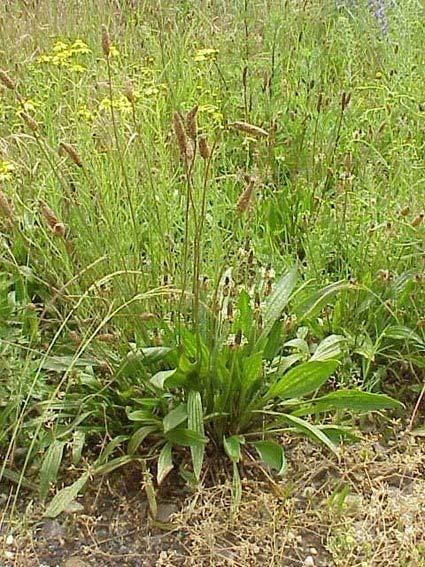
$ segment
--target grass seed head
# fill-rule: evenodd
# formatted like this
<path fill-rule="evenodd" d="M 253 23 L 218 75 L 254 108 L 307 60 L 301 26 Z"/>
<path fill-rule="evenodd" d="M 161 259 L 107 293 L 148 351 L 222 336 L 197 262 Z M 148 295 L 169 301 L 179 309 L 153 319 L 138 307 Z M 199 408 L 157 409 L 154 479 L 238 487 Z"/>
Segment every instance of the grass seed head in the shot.
<path fill-rule="evenodd" d="M 54 212 L 42 201 L 40 201 L 40 209 L 41 213 L 54 235 L 59 237 L 64 238 L 66 233 L 66 228 L 64 224 L 59 220 Z"/>
<path fill-rule="evenodd" d="M 210 150 L 206 139 L 203 135 L 199 140 L 199 151 L 201 156 L 204 160 L 208 160 L 210 156 Z"/>
<path fill-rule="evenodd" d="M 198 109 L 198 105 L 195 105 L 188 113 L 186 119 L 186 127 L 188 136 L 194 141 L 196 140 L 197 134 L 197 118 L 196 120 Z"/>
<path fill-rule="evenodd" d="M 110 52 L 110 38 L 109 33 L 105 25 L 102 25 L 101 29 L 102 31 L 102 49 L 104 54 L 106 58 L 109 58 Z"/>
<path fill-rule="evenodd" d="M 77 152 L 73 146 L 65 142 L 60 142 L 59 147 L 59 153 L 62 154 L 66 154 L 71 160 L 74 164 L 81 168 L 83 167 L 83 164 L 81 159 Z"/>
<path fill-rule="evenodd" d="M 415 228 L 420 226 L 424 219 L 425 214 L 423 213 L 419 213 L 413 220 L 411 224 L 413 228 L 414 226 Z"/>
<path fill-rule="evenodd" d="M 269 133 L 264 129 L 246 122 L 236 121 L 230 125 L 237 130 L 247 134 L 256 138 L 267 137 Z"/>
<path fill-rule="evenodd" d="M 250 206 L 252 200 L 253 192 L 255 184 L 255 180 L 252 178 L 250 178 L 245 189 L 239 198 L 236 207 L 238 214 L 242 214 L 248 210 Z"/>
<path fill-rule="evenodd" d="M 39 128 L 37 122 L 28 114 L 24 112 L 21 113 L 22 118 L 28 127 L 32 132 L 37 132 Z"/>
<path fill-rule="evenodd" d="M 128 80 L 125 85 L 124 94 L 128 101 L 134 106 L 135 102 L 136 102 L 135 95 L 132 83 Z"/>
<path fill-rule="evenodd" d="M 188 146 L 187 139 L 185 131 L 182 120 L 178 112 L 174 112 L 173 117 L 173 123 L 179 149 L 182 156 L 187 160 L 188 154 Z"/>
<path fill-rule="evenodd" d="M 16 89 L 16 85 L 14 81 L 11 78 L 4 70 L 0 69 L 0 80 L 7 89 L 14 90 Z"/>
<path fill-rule="evenodd" d="M 14 218 L 14 213 L 12 205 L 9 200 L 4 193 L 0 189 L 0 215 L 4 217 L 10 221 L 13 222 Z"/>

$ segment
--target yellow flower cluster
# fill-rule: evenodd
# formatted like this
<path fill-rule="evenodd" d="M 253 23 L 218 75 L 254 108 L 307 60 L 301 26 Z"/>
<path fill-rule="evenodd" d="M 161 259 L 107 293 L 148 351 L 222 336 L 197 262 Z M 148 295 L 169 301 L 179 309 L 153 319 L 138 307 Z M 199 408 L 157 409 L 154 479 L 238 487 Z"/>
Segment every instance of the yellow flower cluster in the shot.
<path fill-rule="evenodd" d="M 204 48 L 202 49 L 198 49 L 195 53 L 194 60 L 195 62 L 212 61 L 216 60 L 218 52 L 219 52 L 218 49 L 210 48 Z"/>
<path fill-rule="evenodd" d="M 13 177 L 14 173 L 16 169 L 15 165 L 12 162 L 4 160 L 6 161 L 0 161 L 0 181 L 10 181 Z"/>
<path fill-rule="evenodd" d="M 39 56 L 38 61 L 42 63 L 49 63 L 55 66 L 69 69 L 70 71 L 82 73 L 87 69 L 78 61 L 79 56 L 91 53 L 91 51 L 87 45 L 81 39 L 77 39 L 72 43 L 59 40 L 54 45 L 51 53 Z"/>

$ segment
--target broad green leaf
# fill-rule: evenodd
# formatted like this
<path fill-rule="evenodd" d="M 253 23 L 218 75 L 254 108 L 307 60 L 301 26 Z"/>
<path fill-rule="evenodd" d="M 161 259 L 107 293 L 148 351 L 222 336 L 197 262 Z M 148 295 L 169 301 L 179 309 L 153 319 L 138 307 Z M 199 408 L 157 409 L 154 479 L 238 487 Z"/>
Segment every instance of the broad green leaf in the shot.
<path fill-rule="evenodd" d="M 42 365 L 42 369 L 47 370 L 53 372 L 64 372 L 68 371 L 70 367 L 77 368 L 84 368 L 88 366 L 99 366 L 99 361 L 94 358 L 89 357 L 83 358 L 79 358 L 75 359 L 74 355 L 67 355 L 65 356 L 52 356 L 48 357 L 43 361 Z"/>
<path fill-rule="evenodd" d="M 173 376 L 176 373 L 177 369 L 173 369 L 171 370 L 161 371 L 157 373 L 150 379 L 150 383 L 154 385 L 156 387 L 160 389 L 164 389 L 165 384 L 167 380 Z"/>
<path fill-rule="evenodd" d="M 137 450 L 146 437 L 151 433 L 158 430 L 157 426 L 153 425 L 143 426 L 138 429 L 138 430 L 134 432 L 129 441 L 127 450 L 130 455 L 134 454 Z"/>
<path fill-rule="evenodd" d="M 253 314 L 252 309 L 250 303 L 250 298 L 248 293 L 243 289 L 239 294 L 237 302 L 237 306 L 238 312 L 233 327 L 235 332 L 241 330 L 245 337 L 249 337 L 252 332 L 253 324 Z"/>
<path fill-rule="evenodd" d="M 99 475 L 108 474 L 114 470 L 128 464 L 134 460 L 131 455 L 125 455 L 118 457 L 96 467 L 93 474 Z"/>
<path fill-rule="evenodd" d="M 331 296 L 344 290 L 353 289 L 353 285 L 347 282 L 340 281 L 330 284 L 314 293 L 297 308 L 298 319 L 300 323 L 303 319 L 314 317 L 326 304 Z"/>
<path fill-rule="evenodd" d="M 162 347 L 149 347 L 141 348 L 140 351 L 136 351 L 135 355 L 140 354 L 143 360 L 150 362 L 157 362 L 164 359 L 173 349 L 169 347 L 165 347 L 161 346 Z"/>
<path fill-rule="evenodd" d="M 54 497 L 49 504 L 44 514 L 46 517 L 53 518 L 57 517 L 60 513 L 64 511 L 67 507 L 78 495 L 78 494 L 87 482 L 89 478 L 89 474 L 87 471 L 71 485 L 60 490 Z"/>
<path fill-rule="evenodd" d="M 203 412 L 201 396 L 199 392 L 190 391 L 188 395 L 187 407 L 188 423 L 188 428 L 194 431 L 201 436 L 204 437 L 204 431 Z M 192 459 L 194 474 L 197 481 L 199 482 L 204 458 L 205 446 L 205 442 L 191 445 L 190 448 Z"/>
<path fill-rule="evenodd" d="M 418 334 L 417 334 L 411 329 L 407 327 L 403 326 L 390 326 L 385 329 L 383 335 L 388 338 L 399 340 L 403 340 L 412 341 L 424 346 L 425 346 L 425 343 Z"/>
<path fill-rule="evenodd" d="M 268 299 L 263 311 L 263 329 L 260 338 L 261 339 L 268 336 L 274 324 L 280 317 L 290 298 L 296 284 L 297 276 L 297 272 L 296 267 L 293 267 L 277 282 L 274 290 Z"/>
<path fill-rule="evenodd" d="M 128 410 L 127 417 L 130 421 L 141 422 L 157 422 L 158 420 L 154 415 L 150 409 L 139 409 L 141 410 L 129 411 Z"/>
<path fill-rule="evenodd" d="M 340 443 L 349 442 L 356 442 L 360 440 L 360 437 L 353 432 L 351 428 L 333 425 L 322 425 L 318 426 L 321 431 L 336 445 Z"/>
<path fill-rule="evenodd" d="M 37 484 L 21 476 L 21 474 L 11 470 L 7 468 L 0 468 L 0 482 L 3 477 L 29 490 L 36 492 L 39 488 Z"/>
<path fill-rule="evenodd" d="M 304 339 L 298 338 L 294 338 L 284 343 L 284 346 L 296 349 L 300 352 L 305 354 L 306 355 L 310 356 L 310 351 L 308 343 Z"/>
<path fill-rule="evenodd" d="M 257 451 L 262 461 L 271 468 L 277 471 L 278 475 L 282 475 L 286 468 L 286 461 L 284 452 L 282 446 L 274 442 L 270 441 L 258 441 L 253 444 Z"/>
<path fill-rule="evenodd" d="M 54 441 L 47 451 L 43 460 L 40 471 L 40 496 L 43 501 L 46 498 L 50 487 L 50 484 L 55 482 L 63 456 L 63 451 L 66 443 L 62 441 Z"/>
<path fill-rule="evenodd" d="M 168 413 L 163 419 L 163 423 L 164 433 L 166 433 L 172 429 L 177 427 L 186 421 L 188 416 L 186 404 L 181 404 L 175 408 Z"/>
<path fill-rule="evenodd" d="M 333 452 L 337 455 L 337 448 L 329 438 L 318 427 L 313 424 L 306 421 L 298 417 L 293 415 L 286 414 L 282 416 L 282 420 L 295 426 L 295 429 L 314 440 L 318 441 L 326 446 Z"/>
<path fill-rule="evenodd" d="M 223 439 L 223 446 L 226 453 L 232 462 L 236 463 L 240 461 L 241 455 L 241 445 L 245 444 L 245 440 L 243 436 L 235 435 L 227 438 L 225 436 Z"/>
<path fill-rule="evenodd" d="M 318 346 L 310 360 L 322 361 L 332 359 L 336 359 L 340 356 L 341 352 L 341 345 L 346 343 L 346 338 L 340 335 L 330 335 L 323 340 Z"/>
<path fill-rule="evenodd" d="M 242 368 L 242 385 L 244 390 L 248 390 L 255 381 L 260 378 L 263 366 L 263 358 L 261 352 L 257 352 L 252 355 L 246 358 L 244 358 Z"/>
<path fill-rule="evenodd" d="M 124 442 L 128 440 L 128 436 L 124 435 L 120 435 L 111 440 L 105 447 L 102 451 L 98 459 L 98 464 L 100 465 L 106 462 L 116 449 Z"/>
<path fill-rule="evenodd" d="M 202 443 L 206 444 L 207 439 L 202 435 L 192 430 L 183 428 L 175 428 L 165 433 L 165 437 L 174 444 L 188 447 Z"/>
<path fill-rule="evenodd" d="M 283 377 L 272 385 L 267 394 L 267 398 L 279 397 L 283 399 L 299 398 L 312 393 L 322 386 L 334 372 L 339 362 L 332 360 L 328 361 L 310 361 L 300 364 L 286 372 Z"/>
<path fill-rule="evenodd" d="M 316 399 L 312 405 L 313 411 L 317 413 L 332 410 L 348 410 L 364 412 L 375 411 L 386 409 L 395 409 L 404 407 L 401 402 L 383 394 L 365 392 L 358 390 L 348 389 L 346 390 L 339 390 Z"/>
<path fill-rule="evenodd" d="M 71 460 L 73 465 L 76 466 L 80 461 L 86 439 L 86 434 L 78 429 L 74 433 L 72 437 L 72 455 Z"/>
<path fill-rule="evenodd" d="M 167 442 L 162 448 L 158 458 L 157 475 L 157 481 L 158 485 L 160 485 L 173 468 L 172 453 L 172 442 Z"/>

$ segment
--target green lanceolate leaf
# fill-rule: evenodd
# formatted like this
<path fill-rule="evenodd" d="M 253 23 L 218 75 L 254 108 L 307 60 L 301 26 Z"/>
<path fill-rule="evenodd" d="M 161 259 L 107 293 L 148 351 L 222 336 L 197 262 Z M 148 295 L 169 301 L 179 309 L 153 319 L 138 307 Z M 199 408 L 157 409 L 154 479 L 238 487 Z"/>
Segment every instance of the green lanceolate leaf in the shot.
<path fill-rule="evenodd" d="M 204 431 L 203 412 L 201 396 L 199 392 L 190 391 L 188 395 L 187 407 L 188 423 L 188 428 L 193 431 L 194 431 L 202 437 L 204 437 Z M 190 445 L 194 474 L 196 479 L 199 483 L 204 458 L 205 448 L 205 442 Z"/>
<path fill-rule="evenodd" d="M 186 446 L 190 447 L 196 445 L 200 443 L 206 443 L 207 439 L 202 435 L 192 430 L 183 428 L 176 428 L 169 431 L 165 434 L 166 439 L 174 444 L 182 446 Z"/>
<path fill-rule="evenodd" d="M 40 496 L 43 501 L 46 498 L 50 487 L 50 484 L 56 481 L 57 476 L 62 459 L 65 442 L 61 441 L 54 441 L 47 451 L 43 460 L 40 471 Z"/>
<path fill-rule="evenodd" d="M 173 468 L 172 453 L 172 442 L 167 442 L 162 448 L 158 458 L 157 477 L 157 481 L 158 485 L 160 485 Z"/>
<path fill-rule="evenodd" d="M 128 436 L 124 435 L 119 435 L 111 440 L 105 447 L 102 451 L 98 459 L 98 464 L 101 465 L 107 462 L 109 458 L 118 447 L 123 443 L 128 440 Z"/>
<path fill-rule="evenodd" d="M 263 311 L 263 329 L 260 338 L 261 339 L 268 336 L 274 324 L 280 317 L 290 298 L 295 286 L 297 278 L 297 272 L 295 267 L 293 267 L 277 282 L 274 290 L 268 299 Z"/>
<path fill-rule="evenodd" d="M 69 504 L 73 501 L 89 479 L 89 474 L 90 473 L 86 472 L 70 486 L 64 488 L 57 493 L 49 504 L 44 514 L 46 517 L 53 518 L 57 517 L 60 513 L 64 511 Z"/>
<path fill-rule="evenodd" d="M 75 466 L 80 462 L 85 442 L 85 433 L 80 430 L 76 430 L 73 435 L 72 448 L 72 464 Z"/>
<path fill-rule="evenodd" d="M 341 291 L 349 289 L 353 289 L 353 285 L 347 282 L 341 281 L 330 284 L 314 293 L 301 305 L 296 310 L 299 322 L 300 322 L 307 318 L 315 316 L 329 300 L 330 297 Z"/>
<path fill-rule="evenodd" d="M 279 475 L 283 474 L 285 470 L 287 465 L 284 452 L 282 447 L 278 444 L 274 442 L 270 441 L 258 441 L 253 444 L 257 451 L 262 461 L 271 468 L 275 470 Z"/>
<path fill-rule="evenodd" d="M 416 343 L 425 347 L 425 343 L 418 334 L 411 329 L 407 327 L 403 326 L 388 326 L 384 331 L 383 335 L 387 338 L 410 341 Z"/>
<path fill-rule="evenodd" d="M 130 463 L 135 459 L 130 455 L 125 455 L 115 458 L 96 467 L 93 474 L 100 475 L 109 474 L 109 473 Z"/>
<path fill-rule="evenodd" d="M 157 373 L 150 379 L 150 383 L 156 387 L 160 389 L 164 389 L 166 381 L 170 378 L 176 373 L 177 369 L 173 369 L 171 370 L 161 371 Z"/>
<path fill-rule="evenodd" d="M 284 399 L 298 398 L 310 394 L 318 389 L 326 382 L 336 369 L 338 362 L 334 360 L 326 361 L 308 361 L 288 370 L 283 377 L 272 385 L 267 394 L 268 398 L 278 397 Z"/>
<path fill-rule="evenodd" d="M 234 519 L 238 511 L 240 505 L 242 494 L 242 486 L 239 473 L 238 468 L 237 462 L 233 462 L 233 475 L 232 482 L 231 505 L 231 515 L 233 519 Z"/>
<path fill-rule="evenodd" d="M 158 430 L 157 426 L 151 425 L 141 427 L 134 432 L 129 441 L 128 445 L 127 450 L 130 455 L 134 454 L 145 439 L 151 433 Z"/>
<path fill-rule="evenodd" d="M 346 338 L 340 335 L 330 335 L 323 340 L 318 346 L 316 350 L 311 358 L 312 361 L 323 361 L 332 359 L 335 360 L 340 356 L 341 352 L 341 345 L 346 343 Z"/>
<path fill-rule="evenodd" d="M 306 421 L 296 416 L 287 414 L 282 416 L 282 420 L 294 426 L 295 429 L 304 435 L 327 446 L 331 451 L 337 454 L 337 449 L 331 440 L 327 437 L 325 433 L 321 431 L 318 427 L 313 424 Z"/>
<path fill-rule="evenodd" d="M 395 409 L 404 407 L 402 403 L 384 394 L 370 393 L 352 389 L 354 390 L 341 390 L 328 394 L 317 399 L 311 404 L 309 413 L 316 413 L 334 410 L 348 410 L 362 412 L 376 411 L 386 409 Z M 301 408 L 294 413 L 300 415 L 304 408 Z"/>
<path fill-rule="evenodd" d="M 245 440 L 243 436 L 235 435 L 227 438 L 225 436 L 223 439 L 223 446 L 226 453 L 233 463 L 239 462 L 241 457 L 241 445 L 245 444 Z"/>
<path fill-rule="evenodd" d="M 173 429 L 177 427 L 186 421 L 188 416 L 186 404 L 181 404 L 172 410 L 164 417 L 163 422 L 164 434 Z"/>

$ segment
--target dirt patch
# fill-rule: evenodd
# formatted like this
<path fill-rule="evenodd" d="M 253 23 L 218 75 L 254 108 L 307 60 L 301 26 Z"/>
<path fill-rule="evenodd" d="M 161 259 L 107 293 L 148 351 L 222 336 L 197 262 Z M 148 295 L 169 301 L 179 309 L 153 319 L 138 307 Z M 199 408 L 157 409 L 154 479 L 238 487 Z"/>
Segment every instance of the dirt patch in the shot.
<path fill-rule="evenodd" d="M 385 444 L 379 435 L 370 435 L 367 440 L 342 450 L 339 461 L 305 442 L 293 442 L 287 448 L 289 467 L 285 478 L 281 480 L 242 468 L 242 501 L 236 514 L 232 516 L 231 482 L 189 493 L 181 488 L 170 488 L 159 504 L 160 521 L 163 529 L 149 519 L 147 503 L 138 478 L 106 480 L 86 494 L 79 507 L 56 520 L 42 519 L 42 511 L 28 501 L 16 521 L 8 522 L 5 516 L 0 537 L 0 566 L 49 566 L 82 567 L 90 565 L 155 566 L 293 566 L 376 566 L 425 567 L 425 451 L 423 439 L 401 433 L 397 438 Z"/>

